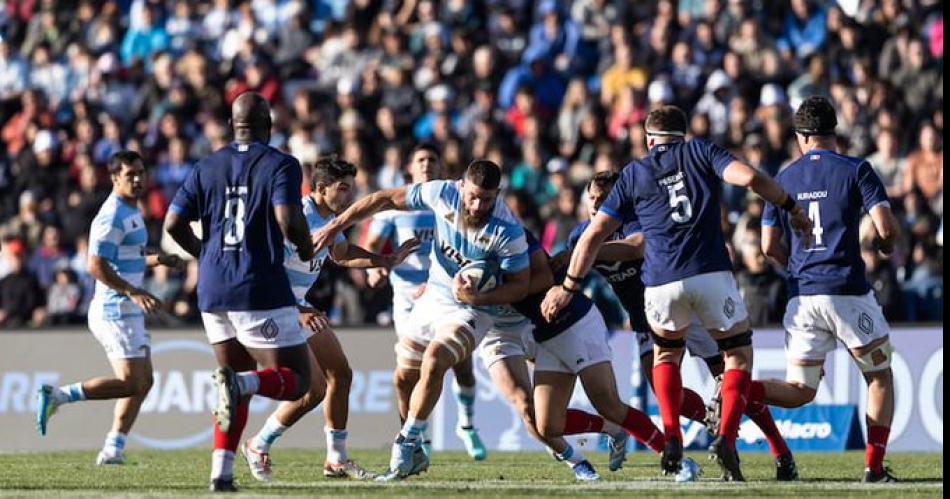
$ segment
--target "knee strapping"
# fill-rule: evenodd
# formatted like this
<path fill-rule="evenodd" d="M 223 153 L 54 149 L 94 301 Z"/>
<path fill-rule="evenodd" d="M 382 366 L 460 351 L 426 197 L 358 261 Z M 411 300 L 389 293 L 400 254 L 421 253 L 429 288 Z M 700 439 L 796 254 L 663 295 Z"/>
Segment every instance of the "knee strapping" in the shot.
<path fill-rule="evenodd" d="M 404 369 L 419 370 L 422 363 L 424 352 L 424 348 L 412 342 L 404 341 L 399 341 L 394 348 L 396 355 L 398 367 Z"/>
<path fill-rule="evenodd" d="M 738 348 L 749 346 L 752 344 L 752 330 L 747 331 L 727 338 L 716 340 L 718 346 L 721 351 L 727 351 Z"/>
<path fill-rule="evenodd" d="M 875 349 L 863 355 L 854 357 L 859 369 L 863 372 L 874 372 L 884 370 L 890 368 L 892 356 L 894 350 L 892 346 L 889 342 L 885 342 Z"/>
<path fill-rule="evenodd" d="M 789 364 L 786 369 L 786 381 L 806 386 L 813 390 L 817 390 L 823 374 L 822 366 L 807 366 L 795 365 Z"/>
<path fill-rule="evenodd" d="M 662 348 L 671 349 L 680 349 L 685 347 L 685 338 L 673 339 L 669 339 L 662 337 L 658 335 L 654 332 L 650 330 L 650 334 L 653 340 L 656 345 Z"/>
<path fill-rule="evenodd" d="M 446 347 L 453 356 L 454 360 L 453 365 L 456 364 L 466 358 L 472 350 L 474 341 L 469 334 L 461 330 L 456 330 L 434 340 Z"/>

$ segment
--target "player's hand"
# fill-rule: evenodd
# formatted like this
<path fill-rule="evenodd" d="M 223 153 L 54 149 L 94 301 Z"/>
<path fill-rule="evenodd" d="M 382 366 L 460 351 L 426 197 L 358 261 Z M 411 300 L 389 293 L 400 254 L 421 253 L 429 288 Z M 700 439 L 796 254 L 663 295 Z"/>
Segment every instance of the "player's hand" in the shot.
<path fill-rule="evenodd" d="M 311 238 L 314 248 L 314 254 L 317 254 L 319 251 L 332 245 L 336 238 L 336 237 L 341 231 L 335 223 L 331 222 L 312 234 Z"/>
<path fill-rule="evenodd" d="M 546 321 L 553 322 L 557 316 L 570 302 L 572 297 L 572 293 L 566 290 L 560 285 L 549 289 L 541 305 L 542 314 Z"/>
<path fill-rule="evenodd" d="M 426 283 L 422 284 L 416 288 L 415 292 L 412 294 L 411 299 L 414 301 L 419 299 L 424 293 L 426 289 Z"/>
<path fill-rule="evenodd" d="M 299 314 L 298 320 L 301 326 L 306 328 L 317 334 L 323 333 L 329 329 L 329 320 L 324 312 L 311 307 L 298 306 Z"/>
<path fill-rule="evenodd" d="M 126 295 L 138 306 L 144 310 L 147 314 L 151 314 L 159 310 L 162 306 L 162 302 L 157 298 L 143 289 L 137 288 L 132 288 Z"/>
<path fill-rule="evenodd" d="M 185 260 L 174 254 L 159 254 L 158 259 L 159 264 L 179 271 L 183 271 L 186 269 L 187 263 Z"/>
<path fill-rule="evenodd" d="M 470 276 L 466 278 L 457 273 L 453 282 L 453 296 L 459 303 L 469 305 L 477 305 L 478 294 L 474 282 L 474 278 Z"/>
<path fill-rule="evenodd" d="M 812 225 L 811 221 L 800 206 L 796 206 L 790 213 L 790 223 L 792 228 L 799 237 L 803 244 L 807 247 L 811 246 Z"/>
<path fill-rule="evenodd" d="M 383 286 L 388 279 L 389 271 L 384 268 L 371 268 L 367 270 L 367 284 L 369 287 L 374 289 Z"/>
<path fill-rule="evenodd" d="M 398 247 L 397 249 L 391 256 L 388 268 L 391 268 L 400 264 L 410 255 L 418 249 L 421 244 L 421 240 L 417 238 L 413 238 L 408 240 Z"/>

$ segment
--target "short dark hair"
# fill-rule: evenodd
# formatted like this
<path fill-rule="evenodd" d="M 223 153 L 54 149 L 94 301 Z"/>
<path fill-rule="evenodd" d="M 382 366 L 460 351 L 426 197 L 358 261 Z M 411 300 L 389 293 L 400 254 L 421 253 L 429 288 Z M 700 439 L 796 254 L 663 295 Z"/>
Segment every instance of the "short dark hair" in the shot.
<path fill-rule="evenodd" d="M 115 153 L 110 157 L 107 168 L 110 175 L 118 174 L 121 170 L 123 165 L 132 165 L 136 162 L 144 162 L 140 154 L 137 152 L 129 150 L 122 150 Z"/>
<path fill-rule="evenodd" d="M 485 159 L 478 159 L 471 162 L 466 169 L 464 176 L 465 180 L 483 189 L 494 190 L 499 188 L 501 179 L 501 170 L 499 166 L 492 161 Z"/>
<path fill-rule="evenodd" d="M 317 183 L 332 184 L 349 176 L 355 176 L 357 172 L 356 166 L 340 158 L 335 154 L 317 159 L 311 171 L 311 189 L 315 190 Z"/>
<path fill-rule="evenodd" d="M 603 191 L 610 191 L 621 175 L 617 172 L 610 170 L 606 171 L 602 171 L 595 173 L 588 184 L 587 188 L 588 190 L 595 185 Z"/>
<path fill-rule="evenodd" d="M 685 135 L 687 131 L 688 121 L 685 113 L 678 107 L 671 105 L 665 105 L 649 113 L 645 122 L 645 130 L 648 134 L 655 135 Z"/>
<path fill-rule="evenodd" d="M 414 146 L 410 154 L 410 159 L 414 157 L 417 152 L 422 151 L 426 151 L 431 153 L 437 157 L 435 158 L 441 159 L 441 153 L 436 145 L 432 143 L 428 142 L 423 142 Z"/>
<path fill-rule="evenodd" d="M 811 96 L 804 100 L 796 112 L 794 118 L 794 126 L 796 133 L 807 136 L 828 136 L 835 135 L 835 129 L 837 125 L 836 111 L 830 101 L 821 96 Z"/>

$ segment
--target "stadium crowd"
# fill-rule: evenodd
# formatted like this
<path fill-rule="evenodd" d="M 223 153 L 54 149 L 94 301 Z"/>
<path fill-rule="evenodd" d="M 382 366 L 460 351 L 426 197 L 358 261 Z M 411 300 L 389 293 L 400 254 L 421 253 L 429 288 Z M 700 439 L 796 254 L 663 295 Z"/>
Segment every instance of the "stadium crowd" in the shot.
<path fill-rule="evenodd" d="M 587 216 L 583 186 L 595 171 L 622 168 L 631 158 L 646 155 L 643 122 L 650 107 L 671 102 L 689 112 L 691 135 L 711 139 L 772 175 L 799 155 L 791 128 L 791 112 L 809 94 L 828 95 L 837 106 L 841 152 L 867 157 L 882 179 L 904 227 L 902 244 L 889 259 L 877 252 L 869 230 L 861 248 L 871 282 L 890 322 L 942 321 L 943 29 L 942 1 L 930 0 L 860 0 L 854 12 L 821 0 L 488 0 L 480 3 L 461 0 L 210 0 L 0 0 L 0 327 L 82 322 L 94 282 L 85 269 L 89 224 L 111 187 L 104 165 L 112 153 L 124 148 L 142 152 L 150 169 L 148 193 L 142 203 L 152 245 L 174 249 L 160 226 L 171 199 L 198 159 L 227 143 L 229 103 L 247 89 L 261 93 L 275 109 L 272 144 L 297 156 L 306 169 L 321 155 L 336 153 L 358 167 L 358 195 L 403 184 L 407 150 L 416 142 L 431 142 L 440 148 L 447 169 L 455 175 L 473 158 L 486 156 L 506 168 L 505 199 L 552 253 L 562 249 L 571 228 Z M 762 201 L 726 189 L 721 223 L 731 239 L 738 280 L 755 325 L 779 322 L 786 302 L 781 276 L 758 249 Z M 368 290 L 363 272 L 332 267 L 311 292 L 312 301 L 331 311 L 331 319 L 343 324 L 388 323 L 389 290 Z M 160 324 L 196 322 L 196 263 L 182 274 L 157 266 L 147 278 L 145 288 L 166 303 Z M 590 288 L 615 326 L 625 321 L 604 285 L 595 281 Z M 355 229 L 349 236 L 359 242 L 364 235 Z"/>

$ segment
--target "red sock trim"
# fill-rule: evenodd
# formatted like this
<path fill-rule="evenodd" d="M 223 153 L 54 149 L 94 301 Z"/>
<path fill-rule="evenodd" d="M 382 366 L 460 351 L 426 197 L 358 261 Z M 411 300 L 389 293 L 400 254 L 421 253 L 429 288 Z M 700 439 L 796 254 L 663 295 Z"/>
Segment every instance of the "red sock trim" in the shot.
<path fill-rule="evenodd" d="M 296 375 L 291 369 L 284 367 L 279 367 L 276 369 L 263 369 L 256 372 L 260 381 L 260 385 L 257 394 L 263 396 L 277 400 L 294 400 L 296 393 Z"/>
<path fill-rule="evenodd" d="M 883 462 L 889 437 L 890 428 L 885 426 L 868 426 L 867 430 L 866 463 L 866 467 L 870 468 L 873 472 L 878 473 L 883 472 Z"/>
<path fill-rule="evenodd" d="M 774 459 L 784 455 L 790 454 L 790 450 L 776 425 L 772 416 L 767 406 L 757 402 L 749 402 L 746 407 L 745 413 L 762 431 L 770 448 L 770 452 Z"/>
<path fill-rule="evenodd" d="M 658 453 L 662 452 L 666 442 L 665 436 L 646 414 L 634 408 L 628 408 L 627 413 L 622 425 L 623 429 L 641 443 L 655 452 Z"/>

